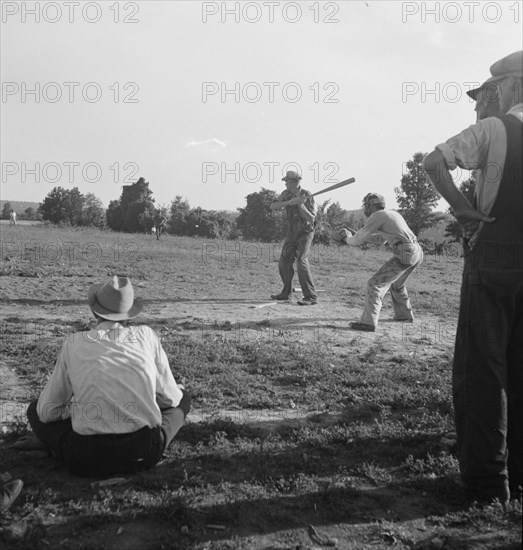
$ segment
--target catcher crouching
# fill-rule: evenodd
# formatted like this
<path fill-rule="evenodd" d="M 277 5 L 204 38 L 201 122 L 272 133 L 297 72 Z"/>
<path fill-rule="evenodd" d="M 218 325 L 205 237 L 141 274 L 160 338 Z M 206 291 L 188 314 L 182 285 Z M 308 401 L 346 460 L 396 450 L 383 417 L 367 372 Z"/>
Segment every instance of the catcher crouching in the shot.
<path fill-rule="evenodd" d="M 374 332 L 377 328 L 383 298 L 390 288 L 394 313 L 394 320 L 399 321 L 413 322 L 414 318 L 411 305 L 405 284 L 407 279 L 415 269 L 422 263 L 423 253 L 416 237 L 400 214 L 394 211 L 385 208 L 385 200 L 383 196 L 376 193 L 369 193 L 364 197 L 363 202 L 364 213 L 367 218 L 365 225 L 356 232 L 346 228 L 333 232 L 333 239 L 340 244 L 352 246 L 360 246 L 370 241 L 373 235 L 380 235 L 392 246 L 393 257 L 384 264 L 368 281 L 364 309 L 359 321 L 350 323 L 350 327 L 356 330 Z"/>

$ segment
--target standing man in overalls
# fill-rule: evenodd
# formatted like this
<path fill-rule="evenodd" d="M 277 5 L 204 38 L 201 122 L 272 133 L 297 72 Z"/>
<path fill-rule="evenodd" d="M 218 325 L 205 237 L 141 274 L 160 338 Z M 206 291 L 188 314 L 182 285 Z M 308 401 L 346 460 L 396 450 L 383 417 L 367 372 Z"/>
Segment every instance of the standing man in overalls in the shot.
<path fill-rule="evenodd" d="M 459 465 L 464 488 L 474 499 L 488 501 L 497 498 L 505 502 L 511 497 L 521 496 L 523 460 L 523 158 L 523 51 L 518 51 L 491 65 L 491 77 L 479 88 L 467 93 L 478 102 L 495 92 L 499 98 L 499 115 L 485 118 L 438 146 L 425 158 L 425 168 L 433 184 L 450 205 L 458 221 L 464 229 L 464 268 L 453 367 L 453 392 Z M 478 171 L 473 206 L 468 202 L 455 185 L 450 174 L 457 166 Z"/>
<path fill-rule="evenodd" d="M 296 261 L 298 276 L 303 296 L 297 303 L 302 306 L 317 305 L 317 297 L 312 279 L 308 257 L 314 235 L 314 222 L 317 210 L 314 199 L 311 193 L 301 188 L 300 183 L 301 177 L 296 171 L 287 171 L 286 176 L 281 180 L 285 182 L 286 188 L 278 200 L 270 205 L 272 210 L 286 208 L 287 233 L 279 262 L 279 273 L 284 285 L 282 290 L 279 294 L 270 296 L 275 300 L 289 300 L 292 295 L 292 283 L 294 275 L 294 265 Z"/>

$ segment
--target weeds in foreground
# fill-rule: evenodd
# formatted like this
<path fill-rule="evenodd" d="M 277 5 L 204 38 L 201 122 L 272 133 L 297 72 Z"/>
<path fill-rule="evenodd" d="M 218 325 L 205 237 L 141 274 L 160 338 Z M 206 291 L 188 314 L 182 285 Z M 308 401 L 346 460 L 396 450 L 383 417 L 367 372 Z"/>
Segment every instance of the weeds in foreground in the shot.
<path fill-rule="evenodd" d="M 306 343 L 300 335 L 262 321 L 255 326 L 256 337 L 243 338 L 243 328 L 226 321 L 205 326 L 196 319 L 174 327 L 165 318 L 152 323 L 161 336 L 176 379 L 186 384 L 194 394 L 193 413 L 155 469 L 125 478 L 121 485 L 101 487 L 96 480 L 75 478 L 65 473 L 50 456 L 20 454 L 0 444 L 1 467 L 25 482 L 24 490 L 12 509 L 0 519 L 0 529 L 14 522 L 31 526 L 27 534 L 13 546 L 28 549 L 112 547 L 220 549 L 312 547 L 306 526 L 313 525 L 320 534 L 339 540 L 338 548 L 389 548 L 417 550 L 489 548 L 512 549 L 521 541 L 521 504 L 470 506 L 458 489 L 445 480 L 445 475 L 456 468 L 456 457 L 440 444 L 442 434 L 453 429 L 450 389 L 450 351 L 437 355 L 410 353 L 404 348 L 387 349 L 387 343 L 378 337 L 368 345 L 360 336 L 348 339 L 340 355 L 328 337 Z M 225 262 L 216 262 L 204 273 L 197 264 L 194 241 L 166 239 L 131 258 L 90 265 L 84 260 L 62 267 L 54 262 L 32 266 L 46 277 L 79 277 L 82 287 L 114 271 L 151 282 L 168 276 L 177 286 L 198 290 L 211 283 L 214 267 L 234 278 Z M 79 322 L 38 321 L 29 325 L 14 317 L 5 320 L 1 334 L 2 351 L 29 385 L 31 397 L 38 395 L 52 369 L 62 342 L 75 330 L 89 328 Z M 456 295 L 436 299 L 420 285 L 412 288 L 412 298 L 420 309 L 448 315 L 456 306 Z M 48 232 L 49 240 L 92 240 L 88 233 L 69 235 Z M 31 275 L 30 264 L 19 259 L 8 259 L 11 267 Z M 353 278 L 350 291 L 351 299 L 361 298 L 361 282 Z M 379 259 L 368 256 L 359 271 L 372 270 Z M 15 423 L 16 435 L 26 429 L 23 415 Z M 427 347 L 434 338 L 419 338 L 415 345 Z M 102 251 L 115 250 L 110 241 L 101 241 Z M 0 434 L 2 444 L 12 441 L 7 434 Z M 325 277 L 332 265 L 321 265 Z M 65 298 L 78 302 L 78 292 Z M 108 233 L 103 239 L 121 239 Z M 169 247 L 175 241 L 176 258 Z M 197 281 L 186 273 L 199 273 Z"/>

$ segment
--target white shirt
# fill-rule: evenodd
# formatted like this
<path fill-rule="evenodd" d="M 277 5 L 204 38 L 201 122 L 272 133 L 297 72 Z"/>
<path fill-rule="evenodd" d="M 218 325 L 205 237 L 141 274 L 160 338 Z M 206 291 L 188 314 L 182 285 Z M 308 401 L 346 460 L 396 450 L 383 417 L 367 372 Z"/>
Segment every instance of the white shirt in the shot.
<path fill-rule="evenodd" d="M 136 431 L 146 426 L 153 427 L 161 425 L 161 408 L 177 407 L 183 395 L 173 377 L 166 354 L 156 333 L 147 326 L 124 327 L 117 322 L 105 321 L 92 330 L 73 334 L 64 342 L 53 372 L 38 400 L 37 410 L 40 420 L 45 423 L 71 417 L 73 430 L 80 435 L 127 433 Z"/>
<path fill-rule="evenodd" d="M 346 238 L 346 244 L 353 246 L 358 246 L 369 241 L 373 235 L 380 235 L 391 245 L 401 242 L 405 243 L 412 242 L 416 242 L 416 237 L 400 214 L 392 210 L 378 210 L 369 216 L 364 226 L 351 237 Z"/>
<path fill-rule="evenodd" d="M 449 170 L 454 170 L 457 166 L 469 170 L 475 170 L 476 185 L 475 192 L 478 210 L 484 214 L 489 215 L 497 197 L 498 192 L 503 173 L 507 149 L 507 137 L 505 127 L 502 121 L 495 117 L 488 117 L 480 121 L 436 147 L 443 155 Z M 523 122 L 523 102 L 511 108 L 506 114 L 514 116 Z M 483 224 L 482 222 L 470 240 L 470 244 L 474 243 Z"/>

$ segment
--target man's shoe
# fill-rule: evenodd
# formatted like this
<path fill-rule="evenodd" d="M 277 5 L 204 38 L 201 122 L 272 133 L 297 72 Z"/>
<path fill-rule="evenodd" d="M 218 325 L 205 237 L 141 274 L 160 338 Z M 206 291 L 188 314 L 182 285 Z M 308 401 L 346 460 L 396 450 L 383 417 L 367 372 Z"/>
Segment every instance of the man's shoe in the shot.
<path fill-rule="evenodd" d="M 3 512 L 9 509 L 9 508 L 13 503 L 19 495 L 23 487 L 23 483 L 21 479 L 16 479 L 2 484 L 1 491 L 0 512 Z"/>
<path fill-rule="evenodd" d="M 303 306 L 317 305 L 317 303 L 318 303 L 316 298 L 308 297 L 307 297 L 297 301 L 298 305 Z"/>
<path fill-rule="evenodd" d="M 350 328 L 361 331 L 371 332 L 375 332 L 375 330 L 376 330 L 374 326 L 359 322 L 353 322 L 349 323 Z"/>
<path fill-rule="evenodd" d="M 290 296 L 285 296 L 285 295 L 280 293 L 280 294 L 271 295 L 271 299 L 279 301 L 286 301 L 290 299 Z"/>
<path fill-rule="evenodd" d="M 31 433 L 26 435 L 22 436 L 13 444 L 9 447 L 17 450 L 22 451 L 44 450 L 47 448 L 43 442 Z"/>

